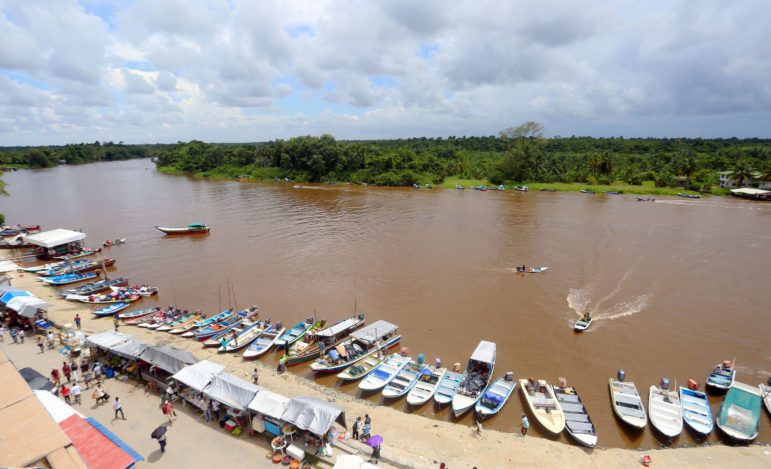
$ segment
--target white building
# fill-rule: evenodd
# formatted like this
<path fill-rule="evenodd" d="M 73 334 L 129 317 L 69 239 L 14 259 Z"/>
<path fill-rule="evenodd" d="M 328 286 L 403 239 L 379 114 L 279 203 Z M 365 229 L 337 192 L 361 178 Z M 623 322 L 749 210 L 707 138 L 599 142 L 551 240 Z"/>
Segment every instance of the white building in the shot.
<path fill-rule="evenodd" d="M 758 181 L 762 174 L 755 172 L 752 177 L 744 180 L 742 186 L 756 186 L 761 189 L 767 190 L 771 190 L 771 182 L 767 181 Z M 737 181 L 731 176 L 734 173 L 731 171 L 722 171 L 718 172 L 719 178 L 719 186 L 726 188 L 737 188 Z"/>

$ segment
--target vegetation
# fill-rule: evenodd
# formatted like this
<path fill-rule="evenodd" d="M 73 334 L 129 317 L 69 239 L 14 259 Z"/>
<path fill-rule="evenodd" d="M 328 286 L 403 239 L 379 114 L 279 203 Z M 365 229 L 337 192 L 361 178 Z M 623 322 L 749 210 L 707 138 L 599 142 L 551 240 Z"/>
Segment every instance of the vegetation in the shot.
<path fill-rule="evenodd" d="M 71 144 L 62 146 L 18 147 L 0 147 L 0 166 L 8 168 L 43 168 L 55 166 L 61 163 L 70 164 L 78 164 L 99 161 L 108 161 L 123 160 L 131 158 L 145 158 L 150 156 L 150 151 L 157 146 L 135 145 L 126 145 L 121 142 L 117 143 L 109 142 L 100 143 L 99 141 L 92 143 Z"/>

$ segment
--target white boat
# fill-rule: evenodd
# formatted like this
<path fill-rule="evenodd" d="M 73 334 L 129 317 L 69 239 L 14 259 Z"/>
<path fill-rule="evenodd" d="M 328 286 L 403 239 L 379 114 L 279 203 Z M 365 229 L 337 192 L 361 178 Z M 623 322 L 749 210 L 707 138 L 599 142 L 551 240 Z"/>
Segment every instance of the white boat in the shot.
<path fill-rule="evenodd" d="M 649 391 L 649 395 L 648 412 L 652 426 L 668 438 L 673 438 L 679 435 L 683 430 L 682 408 L 679 396 L 676 391 L 668 389 L 669 381 L 664 377 L 660 387 L 651 384 Z"/>
<path fill-rule="evenodd" d="M 593 318 L 587 313 L 574 323 L 574 330 L 578 332 L 582 332 L 589 328 L 592 322 L 593 322 Z"/>
<path fill-rule="evenodd" d="M 574 387 L 568 387 L 562 378 L 559 386 L 552 386 L 553 390 L 556 397 L 562 407 L 565 417 L 565 429 L 576 441 L 585 446 L 592 448 L 596 446 L 598 439 L 596 430 L 581 399 Z"/>
<path fill-rule="evenodd" d="M 504 376 L 498 377 L 484 392 L 481 398 L 475 406 L 475 410 L 478 415 L 485 417 L 497 414 L 501 409 L 515 389 L 516 385 L 513 372 L 507 372 Z"/>
<path fill-rule="evenodd" d="M 352 332 L 349 337 L 333 347 L 327 348 L 320 355 L 309 367 L 315 372 L 339 372 L 365 359 L 370 356 L 385 355 L 388 349 L 398 344 L 401 338 L 398 332 L 398 326 L 383 320 L 379 320 L 371 324 Z"/>
<path fill-rule="evenodd" d="M 451 403 L 456 392 L 460 384 L 464 379 L 464 375 L 448 370 L 442 379 L 440 379 L 434 394 L 434 401 L 441 406 Z"/>
<path fill-rule="evenodd" d="M 540 273 L 545 272 L 549 268 L 548 266 L 534 267 L 529 267 L 517 266 L 515 270 L 519 273 Z"/>
<path fill-rule="evenodd" d="M 771 414 L 771 378 L 769 378 L 766 385 L 762 384 L 759 384 L 759 388 L 761 392 L 762 399 L 763 399 L 766 410 Z"/>
<path fill-rule="evenodd" d="M 338 378 L 344 381 L 354 381 L 365 377 L 381 363 L 385 360 L 386 356 L 381 353 L 373 355 L 368 355 L 364 360 L 360 361 L 337 374 Z"/>
<path fill-rule="evenodd" d="M 760 389 L 740 382 L 734 382 L 725 397 L 716 419 L 717 427 L 727 435 L 735 440 L 743 442 L 753 441 L 758 435 L 762 400 Z"/>
<path fill-rule="evenodd" d="M 258 321 L 240 332 L 235 332 L 235 337 L 231 336 L 226 341 L 225 345 L 218 348 L 218 352 L 236 352 L 246 347 L 261 336 L 264 333 L 268 326 L 264 321 Z"/>
<path fill-rule="evenodd" d="M 493 375 L 496 358 L 496 344 L 488 341 L 480 341 L 477 347 L 470 357 L 463 380 L 459 385 L 452 399 L 452 406 L 453 414 L 457 417 L 474 407 L 491 380 Z"/>
<path fill-rule="evenodd" d="M 619 372 L 619 379 L 609 379 L 609 387 L 611 403 L 616 414 L 622 421 L 636 428 L 644 428 L 647 424 L 647 417 L 643 403 L 635 386 L 634 383 L 623 382 L 624 376 L 623 370 Z"/>
<path fill-rule="evenodd" d="M 680 386 L 680 398 L 681 402 L 683 419 L 688 426 L 698 433 L 706 436 L 713 430 L 713 418 L 707 397 L 705 393 L 698 390 Z"/>
<path fill-rule="evenodd" d="M 734 366 L 735 359 L 733 362 L 725 360 L 722 364 L 717 364 L 706 380 L 706 385 L 717 390 L 727 390 L 734 384 L 736 371 Z"/>
<path fill-rule="evenodd" d="M 428 371 L 428 373 L 424 372 L 422 373 L 414 387 L 409 392 L 407 395 L 407 403 L 413 406 L 422 405 L 433 397 L 439 384 L 442 380 L 447 372 L 446 368 L 427 367 L 423 369 Z"/>
<path fill-rule="evenodd" d="M 269 327 L 262 333 L 258 339 L 251 343 L 243 355 L 244 359 L 256 358 L 264 354 L 271 349 L 277 340 L 286 330 L 280 323 Z"/>
<path fill-rule="evenodd" d="M 530 411 L 539 423 L 546 429 L 554 434 L 558 434 L 564 430 L 565 426 L 565 416 L 560 403 L 556 397 L 553 389 L 546 380 L 536 380 L 520 379 L 519 381 L 521 392 L 527 403 Z"/>
<path fill-rule="evenodd" d="M 416 384 L 419 380 L 421 371 L 424 367 L 413 360 L 410 360 L 406 366 L 400 370 L 392 380 L 383 388 L 382 393 L 383 397 L 395 399 L 406 395 Z"/>
<path fill-rule="evenodd" d="M 367 377 L 358 384 L 358 388 L 364 391 L 373 391 L 381 389 L 387 384 L 408 364 L 411 359 L 400 355 L 397 352 L 391 355 L 366 376 Z"/>

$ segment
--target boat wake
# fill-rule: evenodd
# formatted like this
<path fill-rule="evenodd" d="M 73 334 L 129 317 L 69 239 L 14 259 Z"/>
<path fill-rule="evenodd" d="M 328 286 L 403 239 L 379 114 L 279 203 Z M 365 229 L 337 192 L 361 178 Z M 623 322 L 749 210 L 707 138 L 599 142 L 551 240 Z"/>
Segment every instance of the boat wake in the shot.
<path fill-rule="evenodd" d="M 598 300 L 594 305 L 591 300 L 592 287 L 570 289 L 568 294 L 566 300 L 570 309 L 574 311 L 577 317 L 588 311 L 595 321 L 610 320 L 631 316 L 639 313 L 646 309 L 650 302 L 652 294 L 648 293 L 635 296 L 627 300 L 619 301 L 608 307 L 603 307 L 604 304 L 612 300 L 618 294 L 624 281 L 628 276 L 626 273 L 616 286 L 613 291 Z"/>
<path fill-rule="evenodd" d="M 639 295 L 627 301 L 621 302 L 606 310 L 595 311 L 599 308 L 596 308 L 591 313 L 595 320 L 611 320 L 631 316 L 639 313 L 642 311 L 649 305 L 651 294 L 642 294 L 644 295 Z"/>

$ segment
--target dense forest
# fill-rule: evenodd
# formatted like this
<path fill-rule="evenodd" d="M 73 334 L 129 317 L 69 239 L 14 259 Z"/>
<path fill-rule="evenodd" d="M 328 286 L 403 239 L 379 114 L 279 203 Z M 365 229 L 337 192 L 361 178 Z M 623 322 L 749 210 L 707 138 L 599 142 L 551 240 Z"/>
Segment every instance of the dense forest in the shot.
<path fill-rule="evenodd" d="M 61 146 L 15 147 L 0 147 L 0 165 L 15 167 L 42 168 L 55 166 L 59 164 L 79 164 L 100 161 L 110 161 L 149 157 L 157 145 L 127 145 L 122 142 L 97 142 L 91 143 L 70 144 Z"/>

